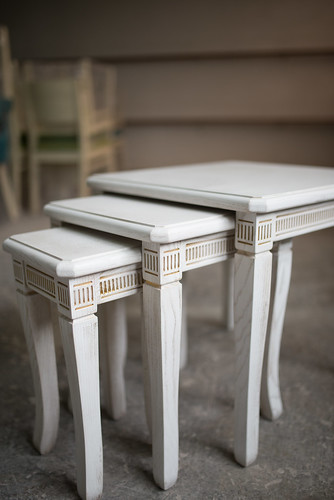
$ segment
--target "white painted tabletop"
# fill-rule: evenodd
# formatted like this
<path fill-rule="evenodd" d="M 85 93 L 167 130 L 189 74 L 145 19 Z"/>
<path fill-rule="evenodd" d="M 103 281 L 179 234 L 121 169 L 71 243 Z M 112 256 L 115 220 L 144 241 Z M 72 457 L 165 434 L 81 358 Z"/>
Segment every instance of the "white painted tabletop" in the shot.
<path fill-rule="evenodd" d="M 263 213 L 316 203 L 334 199 L 334 168 L 315 167 L 253 162 L 229 161 L 209 163 L 127 171 L 114 173 L 98 174 L 89 177 L 87 184 L 100 191 L 126 194 L 173 201 L 236 211 L 246 211 Z"/>
<path fill-rule="evenodd" d="M 170 243 L 181 240 L 234 229 L 235 225 L 234 215 L 230 212 L 205 208 L 201 208 L 189 205 L 170 203 L 149 199 L 107 194 L 52 202 L 44 207 L 45 213 L 55 220 L 61 221 L 144 241 L 149 241 L 161 243 Z"/>
<path fill-rule="evenodd" d="M 20 258 L 23 254 L 30 264 L 38 263 L 38 267 L 55 274 L 59 277 L 74 278 L 88 274 L 102 271 L 106 269 L 124 266 L 141 262 L 141 246 L 137 241 L 87 229 L 71 227 L 59 227 L 49 229 L 14 235 L 7 239 L 3 245 L 5 250 Z"/>

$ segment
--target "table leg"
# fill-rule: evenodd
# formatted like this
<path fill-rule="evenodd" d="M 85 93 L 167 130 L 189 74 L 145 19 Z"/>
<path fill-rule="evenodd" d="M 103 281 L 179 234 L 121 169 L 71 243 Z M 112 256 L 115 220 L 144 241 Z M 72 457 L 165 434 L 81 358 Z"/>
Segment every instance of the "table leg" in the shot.
<path fill-rule="evenodd" d="M 110 302 L 99 307 L 100 356 L 102 368 L 102 378 L 103 388 L 104 406 L 107 413 L 112 419 L 116 420 L 122 417 L 126 412 L 126 394 L 124 374 L 124 368 L 126 360 L 127 348 L 127 331 L 125 301 L 121 299 Z"/>
<path fill-rule="evenodd" d="M 148 373 L 151 396 L 153 473 L 156 483 L 163 489 L 168 489 L 176 482 L 178 473 L 178 449 L 179 445 L 178 432 L 178 397 L 179 375 L 181 322 L 182 296 L 181 285 L 178 281 L 159 286 L 154 286 L 145 282 L 143 286 L 144 341 L 146 350 Z"/>
<path fill-rule="evenodd" d="M 282 334 L 291 276 L 292 260 L 292 240 L 286 240 L 274 245 L 273 252 L 273 267 L 271 291 L 271 300 L 269 314 L 267 334 L 265 351 L 262 374 L 261 395 L 261 412 L 263 416 L 270 420 L 274 420 L 281 415 L 283 408 L 280 391 L 279 376 L 279 357 Z"/>
<path fill-rule="evenodd" d="M 231 258 L 224 262 L 224 270 L 225 274 L 224 287 L 223 292 L 225 300 L 225 325 L 227 330 L 231 332 L 234 328 L 234 309 L 233 305 L 234 289 L 234 258 Z"/>
<path fill-rule="evenodd" d="M 99 377 L 98 327 L 96 315 L 92 314 L 78 319 L 70 319 L 60 316 L 59 321 L 64 350 L 66 366 L 73 409 L 76 443 L 77 471 L 77 487 L 79 495 L 84 499 L 97 499 L 102 494 L 103 482 L 103 467 L 101 421 L 100 412 Z"/>
<path fill-rule="evenodd" d="M 188 287 L 188 278 L 187 273 L 184 273 L 182 279 L 182 310 L 181 337 L 180 360 L 180 368 L 181 370 L 185 368 L 187 364 L 188 356 L 188 335 L 187 312 Z"/>
<path fill-rule="evenodd" d="M 246 466 L 250 464 L 256 459 L 258 450 L 260 393 L 261 375 L 269 306 L 272 259 L 272 252 L 266 251 L 261 253 L 251 254 L 238 252 L 235 256 L 235 335 L 236 357 L 235 434 L 235 458 L 241 465 Z"/>
<path fill-rule="evenodd" d="M 21 317 L 30 360 L 33 377 L 34 389 L 36 406 L 35 413 L 35 421 L 33 439 L 34 446 L 42 454 L 48 453 L 53 447 L 57 438 L 59 419 L 59 398 L 56 361 L 54 342 L 49 302 L 46 298 L 36 293 L 26 292 L 17 290 L 17 296 L 19 309 Z"/>

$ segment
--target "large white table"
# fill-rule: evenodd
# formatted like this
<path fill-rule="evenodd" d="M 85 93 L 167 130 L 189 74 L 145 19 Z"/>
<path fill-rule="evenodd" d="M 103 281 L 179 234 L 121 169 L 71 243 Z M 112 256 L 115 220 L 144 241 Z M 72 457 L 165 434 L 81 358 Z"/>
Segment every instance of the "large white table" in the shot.
<path fill-rule="evenodd" d="M 274 248 L 275 281 L 271 292 L 276 294 L 275 309 L 270 312 L 275 321 L 266 348 L 269 352 L 264 372 L 271 371 L 271 360 L 279 355 L 280 338 L 288 291 L 291 266 L 291 241 L 293 237 L 334 225 L 334 169 L 327 168 L 244 162 L 218 162 L 213 163 L 138 170 L 92 176 L 88 182 L 94 188 L 100 191 L 147 197 L 230 210 L 234 212 L 236 217 L 235 246 L 237 250 L 235 258 L 235 338 L 236 342 L 235 457 L 240 464 L 247 465 L 253 462 L 257 457 L 261 376 L 269 307 Z M 265 415 L 269 407 L 266 398 L 276 402 L 276 410 L 267 416 L 275 419 L 282 411 L 278 380 L 278 370 L 268 376 L 267 396 L 261 396 L 261 408 Z M 273 362 L 272 366 L 279 366 Z"/>

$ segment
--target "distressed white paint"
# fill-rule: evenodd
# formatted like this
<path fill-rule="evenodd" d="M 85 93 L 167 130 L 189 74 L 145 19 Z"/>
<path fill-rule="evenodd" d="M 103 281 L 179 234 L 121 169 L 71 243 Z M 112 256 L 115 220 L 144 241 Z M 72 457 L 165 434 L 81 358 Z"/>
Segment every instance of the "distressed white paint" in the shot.
<path fill-rule="evenodd" d="M 103 405 L 107 413 L 112 419 L 117 420 L 125 414 L 126 410 L 126 393 L 124 375 L 124 369 L 126 360 L 127 346 L 127 329 L 125 304 L 124 300 L 116 300 L 100 307 L 98 311 L 100 340 L 100 358 L 101 362 Z"/>
<path fill-rule="evenodd" d="M 101 496 L 103 488 L 103 463 L 100 407 L 99 374 L 98 331 L 97 319 L 95 315 L 72 320 L 60 315 L 59 320 L 71 397 L 75 428 L 77 475 L 77 488 L 81 499 L 94 500 Z"/>
<path fill-rule="evenodd" d="M 176 482 L 178 473 L 178 448 L 179 444 L 178 431 L 178 398 L 180 351 L 181 321 L 182 293 L 180 282 L 175 282 L 159 287 L 144 283 L 143 288 L 143 298 L 144 330 L 148 370 L 148 374 L 150 381 L 152 432 L 153 473 L 156 483 L 163 489 L 168 489 Z"/>
<path fill-rule="evenodd" d="M 257 162 L 225 161 L 208 163 L 128 171 L 111 174 L 96 174 L 88 179 L 88 184 L 96 189 L 117 193 L 129 194 L 193 204 L 203 206 L 209 206 L 229 210 L 248 211 L 263 213 L 326 201 L 334 198 L 334 169 L 327 168 L 264 163 Z"/>
<path fill-rule="evenodd" d="M 272 256 L 270 252 L 264 252 L 256 255 L 237 253 L 235 257 L 235 326 L 236 370 L 235 393 L 235 417 L 234 451 L 236 460 L 243 466 L 249 465 L 256 459 L 258 450 L 259 416 L 261 373 L 266 334 L 269 304 L 272 261 Z"/>
<path fill-rule="evenodd" d="M 231 214 L 217 210 L 188 207 L 173 203 L 163 203 L 151 200 L 113 195 L 98 195 L 94 196 L 52 202 L 44 207 L 45 213 L 55 220 L 76 224 L 127 237 L 141 240 L 162 243 L 166 243 L 234 229 L 234 218 Z"/>
<path fill-rule="evenodd" d="M 17 296 L 18 304 L 29 355 L 30 363 L 33 377 L 35 401 L 35 422 L 33 438 L 34 445 L 41 454 L 45 454 L 51 451 L 56 441 L 58 431 L 59 415 L 59 399 L 56 360 L 52 325 L 48 301 L 40 295 L 35 293 L 24 293 L 18 289 Z"/>
<path fill-rule="evenodd" d="M 286 240 L 274 246 L 273 253 L 273 267 L 271 291 L 271 300 L 269 312 L 268 325 L 265 352 L 262 374 L 261 395 L 261 411 L 262 415 L 270 420 L 277 419 L 281 414 L 283 410 L 283 406 L 281 398 L 279 378 L 279 357 L 282 334 L 291 276 L 292 260 L 292 240 Z"/>

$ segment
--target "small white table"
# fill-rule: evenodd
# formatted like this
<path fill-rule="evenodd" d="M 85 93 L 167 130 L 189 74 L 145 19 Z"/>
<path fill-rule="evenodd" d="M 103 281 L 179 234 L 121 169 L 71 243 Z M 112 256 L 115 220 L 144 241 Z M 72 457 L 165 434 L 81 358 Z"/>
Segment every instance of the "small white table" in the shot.
<path fill-rule="evenodd" d="M 129 171 L 110 174 L 99 174 L 91 177 L 88 182 L 94 188 L 101 191 L 168 200 L 234 211 L 236 220 L 235 245 L 237 252 L 235 259 L 235 329 L 236 351 L 235 440 L 235 457 L 239 463 L 246 466 L 257 458 L 261 376 L 270 298 L 271 278 L 273 263 L 272 248 L 276 248 L 274 261 L 277 271 L 274 289 L 277 307 L 271 313 L 275 318 L 276 329 L 272 329 L 267 343 L 268 355 L 264 372 L 270 371 L 271 360 L 279 355 L 280 337 L 288 292 L 291 263 L 291 239 L 295 236 L 329 227 L 334 225 L 334 169 L 246 162 L 219 162 L 213 163 Z M 270 417 L 277 417 L 282 410 L 278 382 L 278 373 L 270 373 L 267 391 L 267 398 L 278 401 L 276 411 Z M 266 396 L 260 404 L 262 411 L 266 414 Z"/>

